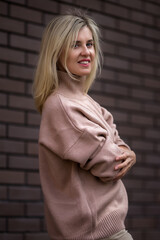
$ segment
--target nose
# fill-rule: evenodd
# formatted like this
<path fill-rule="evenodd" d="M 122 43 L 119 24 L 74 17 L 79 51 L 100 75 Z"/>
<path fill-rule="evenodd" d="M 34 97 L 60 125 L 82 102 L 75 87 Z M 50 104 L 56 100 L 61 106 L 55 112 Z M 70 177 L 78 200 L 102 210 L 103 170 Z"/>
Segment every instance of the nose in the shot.
<path fill-rule="evenodd" d="M 90 53 L 89 48 L 88 50 L 87 46 L 83 46 L 82 48 L 81 55 L 86 56 L 88 56 Z"/>

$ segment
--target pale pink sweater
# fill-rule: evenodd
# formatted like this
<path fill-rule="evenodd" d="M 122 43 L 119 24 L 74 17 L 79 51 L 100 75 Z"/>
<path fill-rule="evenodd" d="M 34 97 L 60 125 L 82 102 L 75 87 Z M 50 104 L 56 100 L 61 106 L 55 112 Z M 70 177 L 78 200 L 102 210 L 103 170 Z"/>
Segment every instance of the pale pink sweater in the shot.
<path fill-rule="evenodd" d="M 96 240 L 111 236 L 124 228 L 124 221 L 127 213 L 128 205 L 126 190 L 121 180 L 115 181 L 111 179 L 118 173 L 114 169 L 116 164 L 115 157 L 121 154 L 120 145 L 128 146 L 121 140 L 119 136 L 111 114 L 87 95 L 80 98 L 76 98 L 73 93 L 74 87 L 74 81 L 65 73 L 60 72 L 60 77 L 62 81 L 58 91 L 50 95 L 46 101 L 43 108 L 40 130 L 39 145 L 40 177 L 45 200 L 45 212 L 48 231 L 51 240 Z"/>

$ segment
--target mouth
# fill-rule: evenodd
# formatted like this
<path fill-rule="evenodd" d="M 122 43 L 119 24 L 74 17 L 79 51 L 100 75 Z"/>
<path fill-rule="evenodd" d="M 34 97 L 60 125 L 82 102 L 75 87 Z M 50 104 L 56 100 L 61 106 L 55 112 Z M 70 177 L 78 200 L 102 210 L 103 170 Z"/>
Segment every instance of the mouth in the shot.
<path fill-rule="evenodd" d="M 90 62 L 90 60 L 88 59 L 82 59 L 82 60 L 77 63 L 79 63 L 84 65 L 88 65 Z"/>

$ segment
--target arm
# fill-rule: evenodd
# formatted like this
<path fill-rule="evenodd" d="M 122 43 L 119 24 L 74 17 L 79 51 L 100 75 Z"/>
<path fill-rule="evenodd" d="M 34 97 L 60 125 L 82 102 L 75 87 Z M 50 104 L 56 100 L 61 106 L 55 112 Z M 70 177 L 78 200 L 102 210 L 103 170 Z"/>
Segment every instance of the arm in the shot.
<path fill-rule="evenodd" d="M 57 155 L 63 160 L 76 162 L 79 166 L 85 170 L 90 171 L 91 174 L 99 178 L 104 182 L 111 180 L 115 177 L 117 173 L 114 169 L 116 165 L 116 157 L 122 154 L 122 151 L 108 134 L 107 130 L 101 127 L 93 120 L 93 116 L 89 116 L 88 109 L 86 113 L 84 108 L 71 103 L 67 104 L 65 100 L 63 103 L 60 98 L 56 97 L 57 98 L 44 106 L 40 131 L 40 136 L 39 138 L 40 148 L 43 144 L 43 150 L 47 151 L 49 150 L 53 152 Z"/>
<path fill-rule="evenodd" d="M 136 162 L 136 156 L 135 154 L 130 148 L 120 137 L 116 128 L 116 126 L 113 122 L 113 117 L 105 108 L 101 108 L 102 113 L 105 120 L 110 126 L 112 129 L 114 133 L 114 135 L 115 143 L 122 149 L 123 153 L 116 158 L 117 164 L 116 163 L 115 170 L 119 172 L 118 173 L 116 177 L 115 176 L 115 180 L 117 180 L 123 177 Z M 119 162 L 121 163 L 118 164 L 118 162 Z"/>

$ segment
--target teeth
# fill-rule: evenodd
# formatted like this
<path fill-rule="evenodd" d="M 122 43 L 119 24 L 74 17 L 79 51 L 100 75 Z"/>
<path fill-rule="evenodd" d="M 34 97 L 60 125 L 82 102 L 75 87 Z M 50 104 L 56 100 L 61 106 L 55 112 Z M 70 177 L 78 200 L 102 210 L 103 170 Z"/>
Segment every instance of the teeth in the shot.
<path fill-rule="evenodd" d="M 84 64 L 88 64 L 90 62 L 88 61 L 81 61 L 80 63 Z"/>

